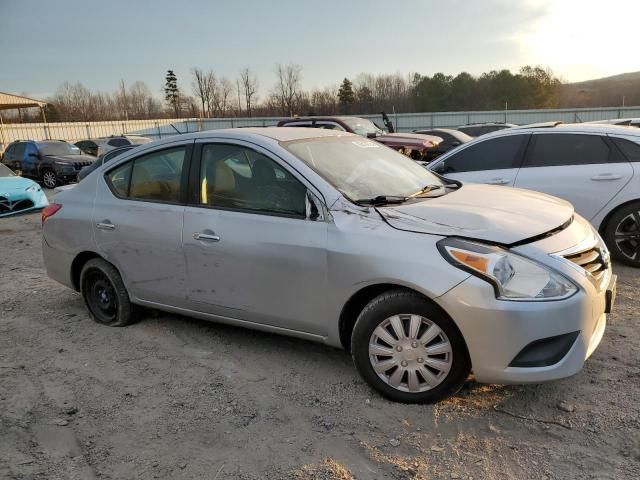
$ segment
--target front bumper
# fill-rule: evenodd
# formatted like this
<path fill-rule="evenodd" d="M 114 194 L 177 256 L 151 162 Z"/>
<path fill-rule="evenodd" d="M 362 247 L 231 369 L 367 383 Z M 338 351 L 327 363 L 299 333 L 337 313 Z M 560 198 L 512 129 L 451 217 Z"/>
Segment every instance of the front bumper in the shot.
<path fill-rule="evenodd" d="M 606 323 L 605 304 L 605 292 L 597 293 L 582 290 L 566 300 L 542 302 L 518 302 L 496 300 L 492 286 L 477 277 L 471 277 L 436 300 L 452 316 L 466 341 L 476 380 L 485 383 L 523 383 L 547 381 L 571 376 L 580 371 L 585 361 L 594 351 L 602 339 Z M 525 347 L 535 341 L 572 332 L 579 332 L 568 352 L 556 364 L 540 367 L 513 367 L 509 365 Z"/>
<path fill-rule="evenodd" d="M 598 279 L 587 273 L 585 269 L 570 260 L 565 252 L 574 250 L 578 239 L 584 239 L 578 247 L 596 249 L 604 248 L 602 241 L 584 219 L 576 216 L 575 225 L 556 235 L 534 243 L 517 247 L 514 251 L 539 261 L 560 272 L 578 286 L 578 291 L 567 299 L 551 301 L 508 301 L 496 299 L 493 288 L 489 283 L 475 276 L 470 277 L 436 300 L 453 319 L 462 333 L 468 348 L 475 377 L 480 382 L 501 384 L 540 382 L 568 377 L 580 371 L 585 361 L 599 345 L 604 333 L 612 298 L 615 294 L 615 277 L 612 273 L 606 250 L 602 250 L 606 269 Z"/>

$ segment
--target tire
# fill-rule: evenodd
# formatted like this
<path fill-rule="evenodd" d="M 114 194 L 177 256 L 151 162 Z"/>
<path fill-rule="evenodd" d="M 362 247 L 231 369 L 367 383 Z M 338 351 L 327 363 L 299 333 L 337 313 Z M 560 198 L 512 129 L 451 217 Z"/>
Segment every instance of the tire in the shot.
<path fill-rule="evenodd" d="M 50 169 L 47 169 L 42 172 L 42 182 L 45 187 L 51 189 L 55 188 L 58 184 L 59 183 L 56 175 L 54 171 Z"/>
<path fill-rule="evenodd" d="M 604 239 L 610 251 L 613 258 L 621 262 L 634 267 L 640 267 L 640 202 L 633 202 L 622 207 L 615 211 L 608 221 L 605 228 L 604 235 Z"/>
<path fill-rule="evenodd" d="M 463 385 L 471 369 L 469 355 L 462 335 L 453 321 L 427 299 L 414 292 L 400 289 L 384 293 L 373 299 L 361 312 L 354 327 L 351 339 L 351 349 L 353 360 L 359 373 L 368 384 L 390 400 L 406 403 L 433 403 L 456 394 Z M 399 324 L 406 336 L 399 341 L 396 328 Z M 447 353 L 428 353 L 440 351 Z M 395 347 L 391 340 L 396 341 Z M 390 341 L 386 343 L 383 338 Z"/>
<path fill-rule="evenodd" d="M 83 266 L 80 277 L 80 288 L 84 302 L 93 320 L 101 324 L 114 327 L 126 326 L 134 322 L 134 305 L 131 304 L 128 293 L 120 275 L 114 266 L 99 257 L 90 260 Z"/>

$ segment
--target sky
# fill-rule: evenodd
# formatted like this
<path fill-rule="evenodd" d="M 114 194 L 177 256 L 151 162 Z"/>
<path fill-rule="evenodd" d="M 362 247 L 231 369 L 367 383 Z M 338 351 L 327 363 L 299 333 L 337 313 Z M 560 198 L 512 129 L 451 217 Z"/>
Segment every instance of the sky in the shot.
<path fill-rule="evenodd" d="M 0 0 L 0 91 L 47 98 L 64 82 L 81 82 L 91 90 L 115 91 L 121 79 L 128 84 L 142 80 L 159 96 L 167 68 L 176 71 L 180 88 L 191 92 L 191 67 L 198 67 L 235 80 L 241 69 L 248 66 L 258 75 L 260 96 L 264 97 L 275 85 L 275 63 L 302 65 L 302 87 L 311 88 L 339 84 L 344 77 L 354 78 L 358 73 L 419 73 L 426 76 L 439 72 L 455 75 L 463 70 L 476 75 L 489 70 L 506 68 L 515 71 L 526 64 L 548 67 L 565 81 L 577 81 L 640 70 L 640 57 L 637 53 L 637 23 L 640 16 L 640 0 L 439 0 L 325 0 L 318 2 L 296 0 Z"/>

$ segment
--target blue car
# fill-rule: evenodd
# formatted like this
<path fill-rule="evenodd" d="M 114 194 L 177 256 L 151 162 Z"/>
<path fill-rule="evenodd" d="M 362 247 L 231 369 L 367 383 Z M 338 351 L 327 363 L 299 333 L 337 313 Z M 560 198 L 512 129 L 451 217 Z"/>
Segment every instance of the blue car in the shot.
<path fill-rule="evenodd" d="M 8 216 L 14 214 L 21 213 L 46 207 L 49 203 L 45 194 L 37 183 L 33 181 L 23 177 L 15 175 L 9 168 L 0 163 L 0 217 Z"/>

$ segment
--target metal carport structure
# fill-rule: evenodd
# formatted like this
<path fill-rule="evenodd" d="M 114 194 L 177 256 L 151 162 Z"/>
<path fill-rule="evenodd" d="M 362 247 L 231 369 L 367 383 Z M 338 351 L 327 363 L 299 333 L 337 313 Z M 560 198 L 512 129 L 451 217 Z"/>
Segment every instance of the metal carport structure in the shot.
<path fill-rule="evenodd" d="M 48 104 L 43 101 L 34 99 L 27 97 L 15 95 L 3 92 L 0 92 L 0 133 L 2 133 L 2 138 L 0 138 L 0 144 L 4 145 L 5 143 L 4 135 L 2 132 L 3 121 L 2 116 L 2 110 L 20 110 L 24 108 L 39 108 L 42 116 L 43 122 L 47 123 L 44 107 Z"/>

